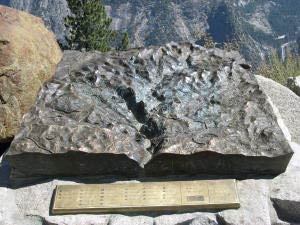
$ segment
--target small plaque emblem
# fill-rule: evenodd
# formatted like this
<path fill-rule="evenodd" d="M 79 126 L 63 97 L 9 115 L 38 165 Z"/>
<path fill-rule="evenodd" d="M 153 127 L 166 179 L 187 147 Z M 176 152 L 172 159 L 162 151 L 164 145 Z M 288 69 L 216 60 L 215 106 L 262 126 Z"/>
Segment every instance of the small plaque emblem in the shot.
<path fill-rule="evenodd" d="M 204 196 L 187 196 L 187 201 L 204 201 Z"/>

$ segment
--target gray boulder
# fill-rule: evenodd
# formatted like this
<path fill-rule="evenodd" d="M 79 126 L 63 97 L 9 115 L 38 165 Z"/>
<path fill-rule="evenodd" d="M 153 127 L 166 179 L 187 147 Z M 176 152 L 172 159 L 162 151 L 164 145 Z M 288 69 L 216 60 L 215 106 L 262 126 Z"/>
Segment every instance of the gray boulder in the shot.
<path fill-rule="evenodd" d="M 295 153 L 287 169 L 286 173 L 282 174 L 271 181 L 270 186 L 270 198 L 278 216 L 281 220 L 290 222 L 291 223 L 300 223 L 300 182 L 299 184 L 300 176 L 300 145 L 292 142 L 292 146 Z"/>
<path fill-rule="evenodd" d="M 114 215 L 110 217 L 108 225 L 130 225 L 134 224 L 149 225 L 153 225 L 153 218 L 145 216 L 135 216 L 131 217 L 122 215 Z"/>
<path fill-rule="evenodd" d="M 283 220 L 292 222 L 296 221 L 300 222 L 300 187 L 299 183 L 300 175 L 300 171 L 296 171 L 292 174 L 286 174 L 274 179 L 272 186 L 271 199 L 279 217 Z"/>
<path fill-rule="evenodd" d="M 239 181 L 237 186 L 241 204 L 241 208 L 238 210 L 226 210 L 218 214 L 219 218 L 219 221 L 223 221 L 223 224 L 237 224 L 250 225 L 254 224 L 259 225 L 264 225 L 271 224 L 270 212 L 269 193 L 269 186 L 267 180 L 247 180 L 243 181 Z"/>
<path fill-rule="evenodd" d="M 159 216 L 154 219 L 154 225 L 204 225 L 218 225 L 217 219 L 215 214 L 214 213 L 204 212 L 195 212 L 193 213 L 187 213 L 175 214 L 165 215 Z"/>
<path fill-rule="evenodd" d="M 290 133 L 293 142 L 300 143 L 300 128 L 299 130 L 300 124 L 300 97 L 293 92 L 287 88 L 272 80 L 261 76 L 256 76 L 258 82 L 261 87 L 264 91 L 272 100 L 272 101 L 278 110 L 282 118 Z"/>
<path fill-rule="evenodd" d="M 183 44 L 170 43 L 166 46 L 107 53 L 84 53 L 72 51 L 67 51 L 53 78 L 43 86 L 35 104 L 24 118 L 20 132 L 15 138 L 6 156 L 13 170 L 12 181 L 31 179 L 75 176 L 79 177 L 116 175 L 130 177 L 149 176 L 211 174 L 209 175 L 227 175 L 244 178 L 250 175 L 274 175 L 284 172 L 293 152 L 280 126 L 278 119 L 268 98 L 260 88 L 254 75 L 249 71 L 249 67 L 237 53 L 213 49 L 209 50 L 189 43 Z"/>

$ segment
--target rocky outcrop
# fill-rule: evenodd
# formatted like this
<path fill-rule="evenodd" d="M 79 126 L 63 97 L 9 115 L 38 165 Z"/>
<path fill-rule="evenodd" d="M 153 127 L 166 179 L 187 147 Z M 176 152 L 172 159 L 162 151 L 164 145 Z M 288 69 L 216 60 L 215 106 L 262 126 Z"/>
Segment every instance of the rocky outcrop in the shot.
<path fill-rule="evenodd" d="M 61 44 L 65 44 L 65 37 L 68 33 L 66 28 L 64 24 L 64 19 L 70 12 L 67 1 L 65 0 L 41 0 L 37 1 L 19 0 L 10 0 L 10 6 L 19 10 L 25 11 L 30 13 L 43 19 L 46 26 L 56 34 L 58 40 Z"/>
<path fill-rule="evenodd" d="M 61 51 L 56 41 L 55 35 L 46 29 L 42 20 L 29 14 L 8 7 L 0 6 L 0 95 L 0 143 L 12 138 L 16 133 L 19 128 L 20 122 L 23 115 L 30 107 L 34 103 L 37 93 L 45 80 L 49 79 L 54 74 L 56 66 L 62 56 Z"/>
<path fill-rule="evenodd" d="M 300 143 L 300 128 L 299 130 L 300 124 L 300 97 L 298 96 L 290 90 L 285 87 L 274 81 L 261 76 L 256 76 L 259 84 L 264 90 L 265 93 L 271 98 L 273 103 L 277 106 L 282 119 L 284 120 L 284 124 L 286 125 L 290 132 L 291 136 L 293 142 Z"/>
<path fill-rule="evenodd" d="M 279 218 L 285 221 L 289 221 L 291 222 L 296 221 L 300 221 L 300 187 L 299 183 L 300 173 L 299 171 L 294 171 L 293 173 L 282 175 L 275 179 L 274 180 L 272 186 L 271 199 L 278 214 Z"/>
<path fill-rule="evenodd" d="M 280 127 L 271 105 L 266 96 L 259 87 L 254 76 L 249 70 L 249 66 L 234 52 L 227 52 L 217 49 L 208 50 L 190 43 L 182 44 L 171 43 L 165 46 L 146 49 L 138 49 L 122 52 L 98 53 L 83 53 L 72 51 L 66 53 L 53 79 L 45 84 L 38 97 L 36 104 L 24 118 L 22 128 L 14 140 L 6 156 L 14 170 L 12 179 L 66 176 L 98 176 L 102 175 L 137 176 L 150 176 L 200 174 L 225 175 L 237 177 L 245 177 L 249 175 L 274 175 L 284 172 L 292 153 L 290 146 Z"/>

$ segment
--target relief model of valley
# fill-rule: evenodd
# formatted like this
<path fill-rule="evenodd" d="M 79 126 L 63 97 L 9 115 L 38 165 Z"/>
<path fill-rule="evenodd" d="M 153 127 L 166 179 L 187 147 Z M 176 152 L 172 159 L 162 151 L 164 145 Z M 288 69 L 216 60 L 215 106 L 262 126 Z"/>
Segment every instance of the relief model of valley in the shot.
<path fill-rule="evenodd" d="M 189 43 L 181 44 L 171 43 L 161 47 L 143 48 L 120 52 L 101 53 L 97 52 L 84 53 L 75 51 L 66 51 L 64 57 L 52 79 L 45 83 L 38 96 L 36 103 L 24 117 L 20 132 L 15 138 L 6 156 L 13 170 L 12 180 L 32 178 L 71 176 L 83 177 L 113 175 L 131 177 L 142 176 L 193 175 L 197 174 L 230 175 L 236 177 L 245 177 L 249 175 L 275 175 L 284 171 L 292 155 L 290 146 L 279 126 L 271 104 L 259 86 L 254 75 L 249 70 L 250 66 L 235 52 L 228 52 L 218 49 L 208 49 Z"/>

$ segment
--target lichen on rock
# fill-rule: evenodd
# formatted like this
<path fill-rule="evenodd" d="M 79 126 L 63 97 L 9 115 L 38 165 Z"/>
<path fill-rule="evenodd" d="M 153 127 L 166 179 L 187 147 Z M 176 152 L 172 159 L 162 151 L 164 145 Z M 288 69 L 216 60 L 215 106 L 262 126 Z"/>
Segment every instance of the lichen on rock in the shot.
<path fill-rule="evenodd" d="M 54 74 L 56 66 L 62 57 L 62 53 L 56 41 L 55 35 L 47 29 L 41 19 L 31 15 L 8 7 L 0 6 L 0 96 L 0 143 L 5 142 L 13 137 L 18 131 L 23 114 L 28 111 L 31 106 L 34 102 L 38 92 L 41 87 L 43 82 L 48 79 Z"/>

